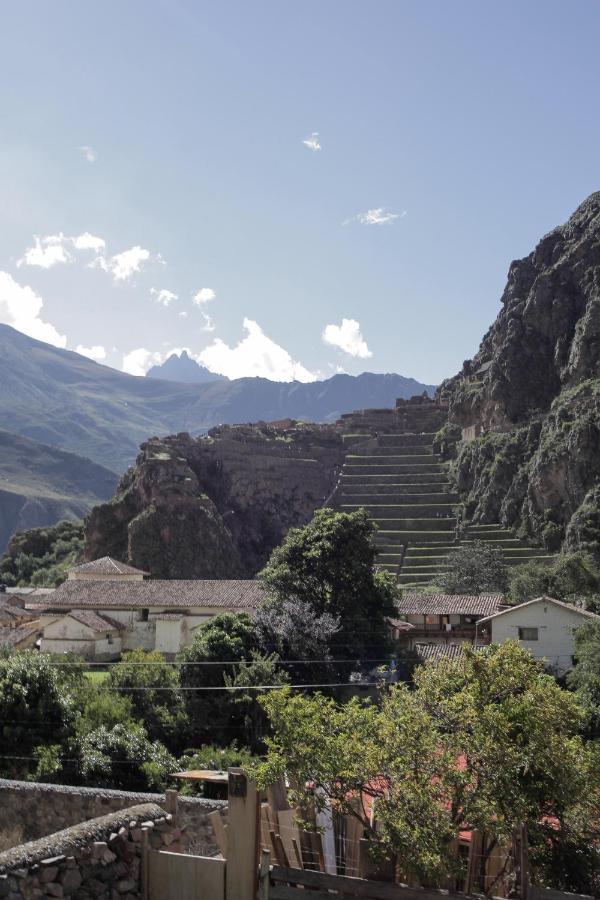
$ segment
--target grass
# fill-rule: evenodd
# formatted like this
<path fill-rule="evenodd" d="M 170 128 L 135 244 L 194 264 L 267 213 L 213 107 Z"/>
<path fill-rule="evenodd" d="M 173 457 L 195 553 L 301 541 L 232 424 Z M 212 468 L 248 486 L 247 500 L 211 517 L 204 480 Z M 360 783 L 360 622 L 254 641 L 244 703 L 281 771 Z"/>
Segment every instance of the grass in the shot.
<path fill-rule="evenodd" d="M 108 672 L 100 670 L 95 669 L 91 670 L 86 670 L 85 675 L 89 680 L 96 684 L 100 684 L 105 681 L 108 677 Z"/>

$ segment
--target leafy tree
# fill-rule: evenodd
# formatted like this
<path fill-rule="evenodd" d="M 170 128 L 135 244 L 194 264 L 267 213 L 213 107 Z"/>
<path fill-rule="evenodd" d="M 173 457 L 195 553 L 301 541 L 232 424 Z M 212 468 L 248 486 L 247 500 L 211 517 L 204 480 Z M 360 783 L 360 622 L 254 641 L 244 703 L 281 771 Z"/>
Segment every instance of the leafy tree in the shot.
<path fill-rule="evenodd" d="M 253 651 L 258 649 L 257 640 L 252 621 L 246 614 L 223 613 L 211 619 L 196 629 L 193 643 L 182 650 L 179 656 L 180 667 L 179 672 L 180 684 L 184 691 L 184 700 L 188 721 L 187 743 L 201 744 L 205 741 L 222 741 L 226 744 L 240 735 L 240 724 L 230 720 L 233 714 L 231 694 L 225 690 L 225 675 L 234 673 L 240 662 L 251 660 Z M 204 691 L 204 687 L 222 689 Z"/>
<path fill-rule="evenodd" d="M 258 701 L 259 693 L 256 688 L 265 685 L 283 685 L 289 682 L 289 675 L 278 667 L 278 658 L 276 654 L 265 655 L 253 650 L 251 659 L 238 667 L 233 675 L 225 673 L 224 678 L 226 686 L 233 688 L 230 699 L 232 718 L 238 721 L 244 742 L 252 751 L 257 752 L 263 748 L 263 740 L 267 724 L 264 712 Z"/>
<path fill-rule="evenodd" d="M 364 510 L 348 514 L 325 508 L 317 511 L 308 526 L 290 530 L 281 546 L 274 550 L 267 565 L 261 574 L 276 609 L 286 602 L 308 604 L 317 618 L 326 614 L 339 622 L 339 629 L 335 634 L 335 648 L 332 641 L 332 655 L 341 657 L 348 655 L 358 659 L 384 652 L 389 648 L 389 642 L 386 618 L 394 615 L 397 592 L 394 578 L 389 573 L 374 571 L 377 552 L 373 540 L 375 527 Z"/>
<path fill-rule="evenodd" d="M 80 692 L 78 698 L 81 712 L 77 726 L 77 731 L 80 736 L 103 726 L 110 730 L 117 724 L 131 725 L 135 724 L 133 704 L 130 697 L 120 694 L 101 684 L 88 683 L 84 690 Z"/>
<path fill-rule="evenodd" d="M 588 728 L 593 737 L 600 738 L 600 620 L 594 619 L 577 628 L 574 634 L 576 664 L 567 675 L 568 685 L 577 692 L 578 698 L 588 715 Z"/>
<path fill-rule="evenodd" d="M 256 759 L 247 747 L 240 747 L 235 741 L 224 748 L 214 744 L 208 744 L 198 749 L 187 749 L 179 761 L 179 765 L 182 770 L 208 769 L 226 771 L 232 767 L 239 767 L 248 768 Z M 184 781 L 179 790 L 180 794 L 195 795 L 200 794 L 207 797 L 218 797 L 222 795 L 219 788 L 206 782 L 190 782 Z"/>
<path fill-rule="evenodd" d="M 6 554 L 0 558 L 0 583 L 23 586 L 30 584 L 37 586 L 55 587 L 65 579 L 67 569 L 75 563 L 82 553 L 84 542 L 82 522 L 61 521 L 55 525 L 18 532 L 11 538 Z"/>
<path fill-rule="evenodd" d="M 262 650 L 267 653 L 276 653 L 284 660 L 306 660 L 308 663 L 286 664 L 286 671 L 291 675 L 294 682 L 309 682 L 327 678 L 331 668 L 328 664 L 322 665 L 314 664 L 313 660 L 331 660 L 330 646 L 338 634 L 340 627 L 339 619 L 327 613 L 317 614 L 310 602 L 298 599 L 266 602 L 258 612 L 255 619 L 256 634 Z"/>
<path fill-rule="evenodd" d="M 130 790 L 164 790 L 168 774 L 176 770 L 176 761 L 159 741 L 150 741 L 143 727 L 118 724 L 111 729 L 103 726 L 79 738 L 72 748 L 76 760 L 74 774 L 82 784 Z"/>
<path fill-rule="evenodd" d="M 273 727 L 266 760 L 253 769 L 261 787 L 286 773 L 301 804 L 334 801 L 339 811 L 361 818 L 376 856 L 397 853 L 405 877 L 415 876 L 430 886 L 442 885 L 445 875 L 458 867 L 452 844 L 459 830 L 480 827 L 502 845 L 510 842 L 515 826 L 528 821 L 534 845 L 560 844 L 565 836 L 586 853 L 593 844 L 588 825 L 599 820 L 600 776 L 598 747 L 584 743 L 578 733 L 584 715 L 573 695 L 562 689 L 516 641 L 476 652 L 467 649 L 462 660 L 425 664 L 416 671 L 413 691 L 402 683 L 382 690 L 378 706 L 354 699 L 343 705 L 321 695 L 294 695 L 286 688 L 261 698 Z M 373 828 L 360 796 L 374 798 L 377 829 Z M 548 854 L 533 858 L 540 878 L 549 870 Z"/>
<path fill-rule="evenodd" d="M 50 656 L 33 651 L 25 651 L 0 656 L 0 770 L 6 774 L 23 774 L 32 769 L 34 751 L 39 746 L 53 744 L 63 745 L 73 733 L 76 720 L 76 710 L 73 695 L 71 675 L 54 664 Z"/>
<path fill-rule="evenodd" d="M 436 577 L 435 584 L 441 592 L 449 594 L 480 594 L 486 592 L 505 592 L 508 587 L 508 570 L 501 550 L 482 541 L 475 541 L 471 544 L 459 547 L 448 555 L 446 562 L 446 571 Z"/>
<path fill-rule="evenodd" d="M 134 718 L 146 728 L 150 738 L 160 740 L 170 745 L 179 739 L 177 734 L 183 712 L 183 702 L 179 690 L 179 679 L 176 669 L 167 663 L 160 652 L 137 649 L 123 654 L 121 661 L 111 667 L 106 686 L 130 700 Z"/>
<path fill-rule="evenodd" d="M 600 608 L 600 570 L 592 557 L 584 553 L 562 553 L 550 564 L 531 562 L 514 568 L 511 573 L 509 595 L 512 602 L 519 603 L 541 596 L 547 595 L 566 602 L 573 602 L 593 611 Z"/>

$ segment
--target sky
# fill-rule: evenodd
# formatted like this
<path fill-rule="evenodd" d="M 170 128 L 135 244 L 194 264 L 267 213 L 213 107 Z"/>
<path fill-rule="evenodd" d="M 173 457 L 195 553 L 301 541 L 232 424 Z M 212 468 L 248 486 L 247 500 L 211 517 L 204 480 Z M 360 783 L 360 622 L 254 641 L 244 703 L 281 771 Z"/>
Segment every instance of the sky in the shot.
<path fill-rule="evenodd" d="M 22 0 L 3 4 L 0 55 L 0 320 L 36 337 L 136 375 L 184 348 L 209 369 L 234 377 L 257 375 L 287 381 L 324 379 L 338 372 L 396 372 L 432 384 L 454 374 L 473 353 L 497 314 L 510 260 L 528 255 L 542 235 L 565 220 L 590 193 L 600 188 L 600 3 L 596 0 L 503 0 L 294 0 L 103 0 L 103 4 Z"/>

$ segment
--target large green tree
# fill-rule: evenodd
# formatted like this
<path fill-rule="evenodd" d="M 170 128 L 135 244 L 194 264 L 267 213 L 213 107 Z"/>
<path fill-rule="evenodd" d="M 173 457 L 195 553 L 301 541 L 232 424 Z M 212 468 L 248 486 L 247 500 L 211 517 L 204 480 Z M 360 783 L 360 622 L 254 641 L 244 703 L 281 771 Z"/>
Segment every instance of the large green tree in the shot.
<path fill-rule="evenodd" d="M 397 591 L 393 577 L 389 573 L 375 570 L 377 552 L 374 542 L 375 527 L 365 511 L 343 513 L 325 508 L 317 511 L 309 524 L 302 528 L 291 529 L 280 547 L 275 549 L 261 574 L 276 609 L 286 602 L 305 602 L 317 617 L 326 614 L 340 625 L 332 634 L 331 653 L 339 658 L 349 655 L 357 659 L 376 656 L 388 649 L 388 631 L 386 618 L 395 614 Z"/>
<path fill-rule="evenodd" d="M 445 562 L 445 572 L 435 577 L 435 585 L 441 592 L 449 594 L 477 594 L 493 592 L 506 592 L 508 585 L 508 568 L 505 563 L 500 549 L 480 541 L 475 541 L 471 544 L 459 547 L 449 554 Z"/>
<path fill-rule="evenodd" d="M 382 691 L 378 705 L 354 699 L 343 705 L 319 694 L 311 696 L 294 695 L 286 688 L 262 699 L 273 729 L 266 760 L 254 770 L 261 787 L 286 774 L 296 789 L 300 803 L 334 801 L 338 809 L 361 818 L 375 852 L 385 856 L 396 853 L 403 872 L 433 886 L 459 865 L 453 853 L 453 841 L 463 828 L 480 828 L 502 845 L 510 842 L 515 826 L 528 821 L 534 847 L 539 847 L 533 861 L 540 879 L 552 869 L 553 848 L 567 838 L 588 853 L 595 843 L 589 824 L 598 821 L 600 780 L 597 747 L 584 743 L 579 734 L 583 713 L 572 693 L 562 690 L 532 657 L 513 641 L 478 652 L 466 650 L 462 660 L 426 664 L 415 672 L 414 690 L 400 683 Z M 374 797 L 377 828 L 373 828 L 362 803 L 357 802 L 360 795 Z"/>
<path fill-rule="evenodd" d="M 574 634 L 575 650 L 575 665 L 568 674 L 568 683 L 576 692 L 578 697 L 588 716 L 588 730 L 596 738 L 600 738 L 600 619 L 592 619 L 577 629 Z"/>

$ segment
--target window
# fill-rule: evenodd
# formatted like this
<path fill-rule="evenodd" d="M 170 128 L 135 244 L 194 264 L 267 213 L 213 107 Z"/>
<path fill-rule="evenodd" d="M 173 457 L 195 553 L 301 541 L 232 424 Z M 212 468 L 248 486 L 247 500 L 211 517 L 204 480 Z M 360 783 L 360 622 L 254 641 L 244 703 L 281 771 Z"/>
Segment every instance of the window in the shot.
<path fill-rule="evenodd" d="M 141 612 L 141 621 L 147 622 L 149 618 L 149 610 L 147 609 L 142 609 Z"/>
<path fill-rule="evenodd" d="M 538 627 L 518 627 L 518 634 L 519 640 L 528 641 L 538 641 Z"/>

